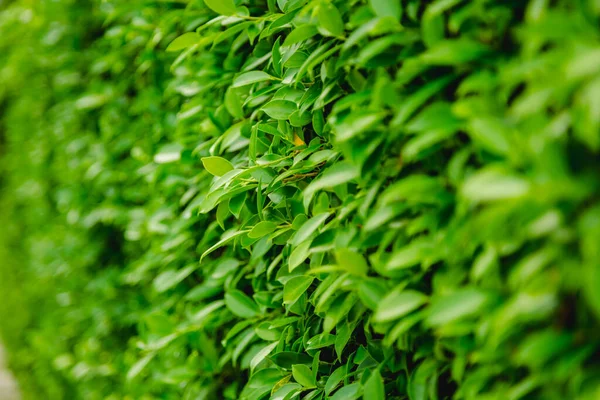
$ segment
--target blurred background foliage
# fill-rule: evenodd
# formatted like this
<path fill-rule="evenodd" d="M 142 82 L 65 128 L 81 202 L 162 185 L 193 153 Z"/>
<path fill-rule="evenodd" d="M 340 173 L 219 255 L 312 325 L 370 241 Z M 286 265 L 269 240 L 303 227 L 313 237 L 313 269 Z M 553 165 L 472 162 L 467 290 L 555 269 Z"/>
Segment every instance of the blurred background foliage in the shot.
<path fill-rule="evenodd" d="M 600 2 L 596 0 L 434 0 L 241 0 L 0 0 L 0 331 L 26 399 L 358 399 L 600 399 L 600 195 Z"/>

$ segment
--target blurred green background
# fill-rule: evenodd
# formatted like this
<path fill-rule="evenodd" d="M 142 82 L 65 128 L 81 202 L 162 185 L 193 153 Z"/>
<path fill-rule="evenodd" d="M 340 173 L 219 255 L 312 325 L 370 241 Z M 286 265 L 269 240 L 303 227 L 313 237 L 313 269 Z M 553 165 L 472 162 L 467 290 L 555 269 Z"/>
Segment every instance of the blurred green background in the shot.
<path fill-rule="evenodd" d="M 324 291 L 312 286 L 303 313 L 281 306 L 284 279 L 266 281 L 261 272 L 282 253 L 287 263 L 291 246 L 281 242 L 254 260 L 255 247 L 229 244 L 199 268 L 198 258 L 222 237 L 216 209 L 202 214 L 200 204 L 213 180 L 200 161 L 226 135 L 236 116 L 223 101 L 231 82 L 252 62 L 272 75 L 274 35 L 257 36 L 274 19 L 262 21 L 263 15 L 291 15 L 295 4 L 338 13 L 341 27 L 310 11 L 275 32 L 284 40 L 294 28 L 315 24 L 297 45 L 302 63 L 322 44 L 337 46 L 352 38 L 357 42 L 313 67 L 299 86 L 316 87 L 323 105 L 310 110 L 329 121 L 320 129 L 307 122 L 303 138 L 285 142 L 263 133 L 259 152 L 286 156 L 305 149 L 333 151 L 326 167 L 340 165 L 361 170 L 339 186 L 322 184 L 313 208 L 330 212 L 340 224 L 322 235 L 310 255 L 311 268 L 337 263 L 331 249 L 341 243 L 368 258 L 368 276 L 355 277 L 342 290 L 357 318 L 343 357 L 333 357 L 314 372 L 325 382 L 340 366 L 346 368 L 343 385 L 359 384 L 362 392 L 373 369 L 381 373 L 388 398 L 527 399 L 600 399 L 600 27 L 600 0 L 290 1 L 238 1 L 258 19 L 234 33 L 217 37 L 228 25 L 206 24 L 216 17 L 214 2 L 198 0 L 0 0 L 0 333 L 25 399 L 238 399 L 252 376 L 248 363 L 260 349 L 253 331 L 259 324 L 223 307 L 201 330 L 182 333 L 181 326 L 237 285 L 248 295 L 266 293 L 280 303 L 260 308 L 265 321 L 296 314 L 303 322 L 283 320 L 290 349 L 321 328 L 328 310 L 317 313 L 311 303 Z M 382 310 L 396 310 L 406 288 L 428 295 L 424 311 L 387 317 Z M 165 51 L 173 40 L 200 27 L 208 39 L 197 52 Z M 227 229 L 253 227 L 259 189 L 250 193 L 240 219 L 228 215 Z M 316 168 L 289 185 L 291 208 L 303 208 L 304 190 L 321 169 Z M 251 102 L 240 119 L 250 127 L 262 121 L 281 128 Z M 242 167 L 254 163 L 247 148 L 231 144 L 225 155 Z M 218 257 L 238 257 L 252 271 L 221 273 Z M 371 116 L 377 122 L 340 139 L 357 124 L 351 116 Z M 380 25 L 366 23 L 388 13 L 391 2 L 402 11 Z M 288 165 L 275 167 L 269 173 L 283 175 Z M 294 85 L 274 78 L 273 85 Z"/>

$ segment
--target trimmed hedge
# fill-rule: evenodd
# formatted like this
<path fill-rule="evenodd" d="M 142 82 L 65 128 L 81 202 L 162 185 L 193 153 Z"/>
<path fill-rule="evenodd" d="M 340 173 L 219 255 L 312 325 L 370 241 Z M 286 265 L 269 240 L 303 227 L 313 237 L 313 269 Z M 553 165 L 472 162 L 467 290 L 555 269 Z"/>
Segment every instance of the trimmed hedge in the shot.
<path fill-rule="evenodd" d="M 600 399 L 600 157 L 600 2 L 596 0 L 401 0 L 92 0 L 14 0 L 0 6 L 0 136 L 1 140 L 0 329 L 26 398 L 35 399 L 394 399 Z"/>

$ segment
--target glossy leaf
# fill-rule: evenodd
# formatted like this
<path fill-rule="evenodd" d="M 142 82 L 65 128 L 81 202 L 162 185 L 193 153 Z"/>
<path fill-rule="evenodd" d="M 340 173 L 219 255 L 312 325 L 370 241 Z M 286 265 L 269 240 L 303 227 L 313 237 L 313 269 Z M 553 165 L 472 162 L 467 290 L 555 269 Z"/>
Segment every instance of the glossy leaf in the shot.
<path fill-rule="evenodd" d="M 174 52 L 175 51 L 179 51 L 190 47 L 198 42 L 200 38 L 195 32 L 188 32 L 178 37 L 172 41 L 169 45 L 166 50 Z"/>
<path fill-rule="evenodd" d="M 344 23 L 340 13 L 336 6 L 332 2 L 324 1 L 319 4 L 317 17 L 318 17 L 319 26 L 325 34 L 333 36 L 343 36 L 344 32 Z"/>
<path fill-rule="evenodd" d="M 292 304 L 296 302 L 306 291 L 311 285 L 314 279 L 313 277 L 307 276 L 297 276 L 292 278 L 286 282 L 284 287 L 283 296 L 284 304 Z"/>
<path fill-rule="evenodd" d="M 211 9 L 217 13 L 223 15 L 232 15 L 236 13 L 236 6 L 233 0 L 203 0 L 206 5 Z"/>
<path fill-rule="evenodd" d="M 316 383 L 314 380 L 312 372 L 309 367 L 303 364 L 292 365 L 292 374 L 295 380 L 299 383 L 306 388 L 312 388 L 316 387 Z"/>
<path fill-rule="evenodd" d="M 241 87 L 257 83 L 268 81 L 274 79 L 272 76 L 265 72 L 261 71 L 252 71 L 246 72 L 241 74 L 234 79 L 232 86 L 234 88 Z"/>
<path fill-rule="evenodd" d="M 289 119 L 292 114 L 297 110 L 297 105 L 291 101 L 285 100 L 273 100 L 262 107 L 262 110 L 270 117 L 277 120 L 285 120 Z"/>
<path fill-rule="evenodd" d="M 220 157 L 213 156 L 211 157 L 206 157 L 202 158 L 202 162 L 206 170 L 210 173 L 215 176 L 222 176 L 234 169 L 233 165 L 229 161 L 225 159 Z"/>

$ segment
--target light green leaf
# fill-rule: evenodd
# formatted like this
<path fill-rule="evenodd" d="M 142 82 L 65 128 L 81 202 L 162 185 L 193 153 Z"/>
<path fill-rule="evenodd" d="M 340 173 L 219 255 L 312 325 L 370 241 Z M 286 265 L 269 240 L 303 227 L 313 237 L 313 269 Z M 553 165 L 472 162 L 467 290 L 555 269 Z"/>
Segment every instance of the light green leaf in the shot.
<path fill-rule="evenodd" d="M 232 87 L 235 88 L 241 87 L 257 83 L 272 80 L 276 78 L 267 73 L 263 71 L 251 71 L 249 72 L 243 73 L 236 77 L 233 82 Z"/>
<path fill-rule="evenodd" d="M 209 157 L 203 157 L 201 160 L 203 164 L 205 169 L 210 173 L 215 176 L 222 176 L 234 169 L 233 165 L 227 160 L 221 157 L 215 156 L 211 156 Z"/>
<path fill-rule="evenodd" d="M 312 388 L 316 387 L 316 383 L 313 377 L 312 372 L 309 367 L 303 364 L 292 365 L 292 374 L 295 380 L 299 383 L 306 388 Z"/>
<path fill-rule="evenodd" d="M 360 276 L 365 276 L 368 271 L 368 266 L 364 257 L 360 254 L 352 250 L 348 249 L 340 249 L 335 252 L 336 258 L 338 265 L 348 271 L 349 273 Z"/>
<path fill-rule="evenodd" d="M 339 360 L 341 360 L 343 351 L 346 346 L 352 335 L 354 327 L 347 323 L 340 323 L 336 328 L 336 339 L 334 347 Z"/>
<path fill-rule="evenodd" d="M 240 231 L 233 231 L 225 232 L 219 242 L 212 246 L 202 254 L 200 258 L 200 262 L 209 254 L 221 247 L 232 241 L 239 236 L 247 234 L 249 230 L 244 230 Z"/>
<path fill-rule="evenodd" d="M 349 182 L 359 177 L 359 168 L 347 162 L 339 162 L 329 168 L 320 176 L 309 184 L 304 191 L 304 205 L 307 209 L 315 193 L 319 190 L 330 188 Z"/>
<path fill-rule="evenodd" d="M 427 296 L 420 292 L 413 290 L 408 290 L 394 289 L 380 302 L 376 311 L 373 317 L 374 322 L 382 323 L 392 321 L 401 317 L 415 310 L 427 302 Z"/>
<path fill-rule="evenodd" d="M 135 379 L 146 367 L 152 360 L 156 356 L 156 352 L 151 352 L 146 355 L 141 359 L 136 362 L 129 370 L 126 376 L 127 381 L 131 381 Z"/>
<path fill-rule="evenodd" d="M 383 380 L 379 371 L 376 367 L 372 372 L 370 376 L 366 382 L 364 387 L 364 391 L 366 395 L 365 400 L 385 400 L 385 389 Z"/>
<path fill-rule="evenodd" d="M 358 295 L 361 300 L 365 306 L 372 310 L 376 310 L 378 305 L 385 295 L 387 289 L 383 282 L 373 279 L 363 279 L 359 284 L 358 291 Z"/>
<path fill-rule="evenodd" d="M 294 246 L 298 246 L 300 244 L 304 242 L 314 234 L 317 230 L 327 219 L 331 215 L 328 213 L 323 213 L 309 219 L 304 222 L 291 239 L 290 243 Z"/>
<path fill-rule="evenodd" d="M 193 45 L 198 43 L 200 37 L 197 33 L 193 32 L 188 32 L 178 37 L 171 42 L 167 47 L 166 51 L 173 52 L 185 49 Z"/>
<path fill-rule="evenodd" d="M 427 241 L 415 241 L 395 252 L 391 255 L 385 266 L 385 271 L 392 271 L 412 267 L 422 262 L 427 256 L 431 256 L 434 249 L 433 245 Z"/>
<path fill-rule="evenodd" d="M 488 168 L 480 170 L 468 178 L 463 185 L 460 192 L 463 197 L 474 202 L 487 202 L 522 198 L 531 192 L 531 184 L 525 179 L 513 173 L 494 168 Z"/>
<path fill-rule="evenodd" d="M 283 47 L 288 47 L 308 39 L 314 36 L 318 33 L 317 27 L 315 25 L 308 24 L 302 25 L 294 29 L 286 38 L 282 46 Z"/>
<path fill-rule="evenodd" d="M 257 352 L 250 362 L 250 367 L 253 372 L 257 366 L 276 348 L 279 343 L 277 341 L 267 345 Z"/>
<path fill-rule="evenodd" d="M 396 20 L 400 20 L 401 14 L 402 13 L 401 2 L 400 0 L 369 0 L 369 4 L 373 10 L 376 16 L 381 17 L 392 17 L 396 19 Z"/>
<path fill-rule="evenodd" d="M 242 22 L 233 26 L 222 32 L 214 39 L 212 47 L 213 48 L 225 40 L 239 33 L 248 28 L 252 27 L 253 22 L 248 21 L 246 22 Z"/>
<path fill-rule="evenodd" d="M 161 164 L 172 163 L 181 160 L 181 152 L 183 151 L 183 147 L 176 143 L 171 143 L 173 144 L 168 144 L 161 147 L 158 152 L 154 157 L 154 162 Z"/>
<path fill-rule="evenodd" d="M 284 304 L 294 304 L 306 291 L 310 286 L 314 280 L 314 277 L 301 275 L 303 276 L 297 276 L 292 278 L 285 283 L 283 294 L 283 300 Z"/>
<path fill-rule="evenodd" d="M 331 396 L 330 400 L 354 400 L 358 399 L 361 395 L 362 390 L 361 384 L 357 382 L 343 387 L 336 391 L 333 396 Z"/>
<path fill-rule="evenodd" d="M 336 369 L 328 378 L 324 386 L 325 394 L 328 395 L 336 388 L 343 379 L 346 372 L 346 366 L 341 366 Z"/>
<path fill-rule="evenodd" d="M 476 144 L 493 153 L 501 155 L 505 155 L 509 154 L 511 147 L 509 140 L 510 136 L 510 130 L 502 121 L 489 117 L 479 117 L 471 120 L 468 126 L 468 134 L 472 137 Z"/>
<path fill-rule="evenodd" d="M 333 128 L 336 134 L 336 140 L 341 143 L 351 139 L 374 126 L 384 118 L 385 114 L 383 113 L 375 113 L 367 111 L 353 113 L 351 114 L 338 124 L 335 124 Z"/>
<path fill-rule="evenodd" d="M 168 270 L 163 272 L 154 279 L 153 284 L 154 289 L 159 293 L 165 292 L 173 287 L 182 281 L 192 273 L 196 268 L 195 266 L 189 266 L 179 270 Z"/>
<path fill-rule="evenodd" d="M 336 6 L 332 3 L 328 1 L 324 1 L 319 4 L 317 14 L 318 23 L 322 33 L 328 36 L 333 36 L 340 37 L 344 35 L 344 22 L 340 13 Z"/>
<path fill-rule="evenodd" d="M 230 16 L 236 14 L 236 10 L 237 8 L 233 0 L 204 0 L 205 5 L 217 13 L 221 15 Z"/>
<path fill-rule="evenodd" d="M 231 116 L 238 119 L 242 119 L 244 117 L 243 104 L 238 93 L 234 89 L 230 87 L 225 94 L 225 100 L 224 104 Z"/>
<path fill-rule="evenodd" d="M 294 102 L 286 100 L 272 100 L 272 101 L 263 106 L 262 110 L 270 117 L 277 120 L 288 120 L 291 115 L 297 110 L 297 106 Z"/>
<path fill-rule="evenodd" d="M 334 345 L 336 339 L 335 335 L 325 332 L 317 335 L 313 337 L 306 342 L 306 350 L 312 350 L 319 349 L 327 347 Z"/>
<path fill-rule="evenodd" d="M 239 290 L 234 289 L 229 291 L 225 294 L 225 303 L 228 309 L 234 314 L 239 317 L 246 318 L 251 318 L 259 314 L 259 309 L 256 303 L 250 298 L 245 294 Z"/>
<path fill-rule="evenodd" d="M 247 234 L 251 238 L 260 238 L 264 236 L 268 235 L 276 230 L 278 226 L 278 224 L 274 222 L 270 221 L 263 221 L 254 226 L 254 228 Z"/>
<path fill-rule="evenodd" d="M 480 43 L 474 40 L 465 38 L 449 39 L 440 41 L 423 53 L 420 58 L 424 62 L 429 65 L 458 65 L 479 59 L 485 55 L 489 51 L 487 47 Z"/>
<path fill-rule="evenodd" d="M 480 290 L 475 288 L 465 288 L 457 291 L 450 295 L 441 297 L 434 300 L 429 308 L 429 314 L 425 322 L 430 326 L 440 326 L 452 323 L 463 318 L 474 316 L 481 312 L 489 300 L 489 296 Z"/>
<path fill-rule="evenodd" d="M 288 263 L 289 263 L 289 271 L 292 272 L 296 268 L 302 264 L 308 257 L 310 253 L 310 241 L 306 241 L 295 248 L 290 255 Z"/>

